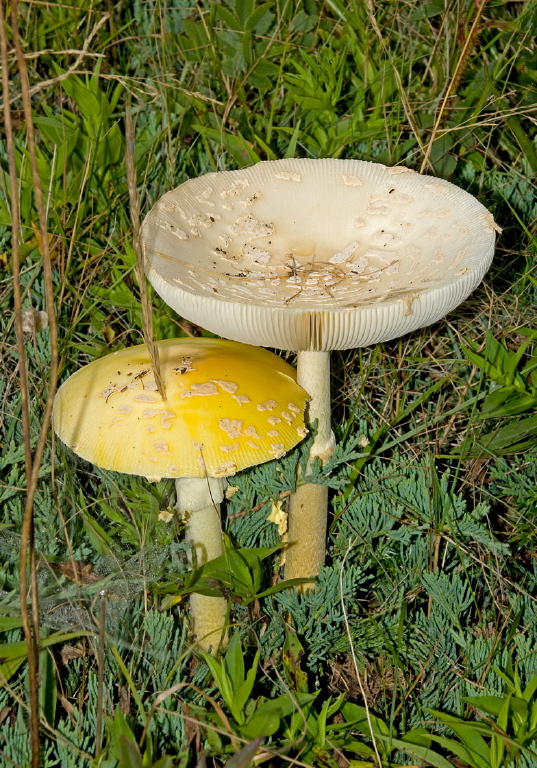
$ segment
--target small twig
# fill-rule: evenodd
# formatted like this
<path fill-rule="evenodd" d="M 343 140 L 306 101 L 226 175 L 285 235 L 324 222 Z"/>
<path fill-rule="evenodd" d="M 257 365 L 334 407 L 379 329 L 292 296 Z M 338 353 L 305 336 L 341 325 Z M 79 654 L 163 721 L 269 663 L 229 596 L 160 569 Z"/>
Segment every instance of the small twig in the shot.
<path fill-rule="evenodd" d="M 139 285 L 142 314 L 144 340 L 150 354 L 156 386 L 163 400 L 167 399 L 161 376 L 158 347 L 154 339 L 152 310 L 148 299 L 144 265 L 144 258 L 140 238 L 140 208 L 136 177 L 136 170 L 134 156 L 135 133 L 130 108 L 130 97 L 127 101 L 125 117 L 127 183 L 129 193 L 131 222 L 133 230 L 133 239 L 136 256 L 136 272 Z"/>
<path fill-rule="evenodd" d="M 238 512 L 227 516 L 227 520 L 232 520 L 240 518 L 253 513 L 260 510 L 264 506 L 272 501 L 270 498 L 259 503 L 253 507 L 249 509 Z M 293 492 L 288 490 L 289 491 L 283 491 L 278 494 L 278 499 L 281 500 L 291 496 Z"/>
<path fill-rule="evenodd" d="M 85 50 L 73 49 L 68 49 L 57 51 L 53 49 L 42 49 L 44 50 L 25 54 L 25 59 L 29 60 L 38 58 L 44 55 L 83 55 L 92 58 L 106 58 L 105 54 L 95 53 L 91 53 Z"/>

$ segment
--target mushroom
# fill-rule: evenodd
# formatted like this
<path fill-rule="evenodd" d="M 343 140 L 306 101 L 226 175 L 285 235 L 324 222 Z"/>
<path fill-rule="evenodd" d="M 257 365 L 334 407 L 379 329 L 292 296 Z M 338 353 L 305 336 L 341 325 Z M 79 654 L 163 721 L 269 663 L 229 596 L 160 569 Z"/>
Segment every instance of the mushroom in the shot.
<path fill-rule="evenodd" d="M 330 350 L 360 347 L 396 338 L 440 319 L 472 293 L 491 264 L 497 227 L 491 214 L 474 197 L 442 179 L 424 176 L 401 166 L 392 168 L 359 160 L 291 159 L 265 162 L 237 171 L 211 173 L 188 181 L 164 195 L 147 215 L 142 234 L 148 278 L 162 298 L 182 316 L 224 337 L 252 344 L 297 351 L 298 382 L 310 393 L 309 420 L 318 422 L 310 457 L 327 461 L 335 444 L 330 422 Z M 327 511 L 327 487 L 303 483 L 291 499 L 285 578 L 317 576 L 324 561 Z"/>
<path fill-rule="evenodd" d="M 296 371 L 276 355 L 266 350 L 219 339 L 170 339 L 158 343 L 161 372 L 167 398 L 164 402 L 157 390 L 148 351 L 145 345 L 124 349 L 90 363 L 71 376 L 59 389 L 54 403 L 53 426 L 59 438 L 79 456 L 103 468 L 143 476 L 152 481 L 168 478 L 176 478 L 177 508 L 186 521 L 186 539 L 191 545 L 191 565 L 200 566 L 223 554 L 219 509 L 228 477 L 247 467 L 281 457 L 305 437 L 304 416 L 307 394 L 296 383 Z M 198 646 L 204 650 L 215 649 L 224 635 L 226 599 L 193 594 L 191 598 L 192 627 Z"/>

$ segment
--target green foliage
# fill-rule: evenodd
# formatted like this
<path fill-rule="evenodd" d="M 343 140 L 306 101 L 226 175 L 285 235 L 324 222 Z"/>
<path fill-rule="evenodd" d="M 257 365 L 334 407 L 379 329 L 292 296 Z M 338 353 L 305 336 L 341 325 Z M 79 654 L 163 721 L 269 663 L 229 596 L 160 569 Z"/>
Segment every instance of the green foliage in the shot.
<path fill-rule="evenodd" d="M 497 674 L 504 680 L 506 689 L 504 696 L 488 696 L 468 697 L 464 698 L 482 717 L 483 721 L 470 721 L 432 710 L 429 711 L 457 735 L 457 740 L 435 735 L 424 736 L 425 741 L 433 741 L 441 745 L 473 768 L 499 768 L 505 765 L 522 764 L 520 758 L 531 761 L 537 758 L 536 743 L 537 737 L 537 676 L 532 677 L 523 690 L 518 673 L 515 667 L 510 675 L 496 669 Z"/>
<path fill-rule="evenodd" d="M 440 3 L 226 0 L 204 3 L 169 0 L 117 3 L 21 3 L 21 34 L 30 80 L 38 169 L 44 193 L 60 344 L 60 380 L 90 360 L 139 341 L 142 314 L 136 280 L 125 156 L 125 114 L 130 109 L 135 125 L 134 155 L 141 208 L 145 212 L 160 195 L 191 176 L 281 157 L 349 157 L 419 168 L 429 148 L 425 171 L 451 180 L 480 197 L 505 229 L 486 287 L 437 327 L 373 348 L 333 356 L 335 454 L 326 466 L 314 465 L 312 480 L 330 487 L 329 550 L 316 590 L 301 595 L 280 580 L 283 536 L 268 518 L 274 503 L 282 514 L 314 435 L 289 455 L 232 478 L 236 490 L 227 503 L 225 557 L 190 572 L 171 485 L 102 472 L 47 443 L 38 477 L 35 542 L 40 598 L 42 761 L 47 768 L 99 765 L 203 767 L 206 751 L 216 763 L 239 768 L 264 760 L 276 765 L 288 760 L 332 768 L 348 759 L 352 766 L 397 765 L 448 765 L 457 759 L 471 765 L 532 767 L 535 760 L 535 626 L 537 499 L 535 348 L 535 220 L 537 25 L 533 3 Z M 18 561 L 26 485 L 18 377 L 20 364 L 13 326 L 12 206 L 5 135 L 0 138 L 0 557 L 0 763 L 29 766 L 26 648 L 21 630 Z M 50 333 L 35 314 L 46 309 L 35 197 L 16 61 L 10 58 L 18 188 L 31 448 L 37 444 L 50 365 Z M 193 590 L 229 597 L 231 645 L 220 659 L 196 656 L 189 640 L 188 595 Z M 150 292 L 157 339 L 200 333 Z M 99 700 L 103 713 L 101 749 L 95 741 Z"/>
<path fill-rule="evenodd" d="M 352 615 L 358 613 L 357 594 L 369 578 L 358 565 L 346 566 L 342 574 L 339 567 L 326 568 L 322 570 L 317 582 L 315 590 L 300 594 L 293 590 L 279 593 L 275 597 L 275 607 L 266 607 L 267 613 L 272 619 L 267 632 L 283 631 L 283 616 L 288 615 L 293 617 L 293 623 L 302 640 L 308 648 L 308 666 L 319 667 L 319 663 L 336 654 L 349 650 L 349 640 L 345 631 L 345 610 Z M 274 643 L 274 636 L 267 642 Z"/>
<path fill-rule="evenodd" d="M 532 375 L 537 367 L 537 355 L 531 352 L 531 347 L 537 338 L 537 331 L 525 327 L 517 329 L 517 333 L 525 339 L 514 352 L 504 344 L 496 340 L 489 330 L 485 335 L 485 347 L 482 354 L 478 354 L 479 345 L 472 343 L 472 348 L 463 348 L 464 355 L 493 382 L 489 392 L 483 401 L 480 413 L 481 419 L 495 419 L 518 415 L 537 408 L 537 388 L 533 383 Z M 493 433 L 482 435 L 477 439 L 470 437 L 455 451 L 469 455 L 498 456 L 524 451 L 536 445 L 537 435 L 537 416 L 530 416 L 520 421 L 511 422 L 505 426 L 497 427 Z"/>
<path fill-rule="evenodd" d="M 243 738 L 251 740 L 260 736 L 267 737 L 273 736 L 279 729 L 281 720 L 292 713 L 297 706 L 302 706 L 316 697 L 306 692 L 297 693 L 297 699 L 286 694 L 269 700 L 264 697 L 260 697 L 254 700 L 251 695 L 256 679 L 260 655 L 257 651 L 249 671 L 245 670 L 243 651 L 239 635 L 235 633 L 223 658 L 220 662 L 205 654 L 203 656 L 214 678 L 223 699 L 234 721 L 233 729 L 235 733 Z M 225 721 L 216 707 L 212 720 L 224 727 Z"/>
<path fill-rule="evenodd" d="M 429 744 L 423 744 L 422 732 L 418 729 L 409 732 L 399 738 L 387 724 L 380 718 L 372 714 L 364 707 L 351 703 L 346 703 L 342 708 L 342 714 L 355 730 L 372 740 L 375 745 L 375 750 L 368 748 L 364 753 L 373 760 L 367 765 L 375 765 L 374 761 L 375 753 L 379 754 L 383 764 L 391 764 L 390 759 L 396 751 L 402 752 L 409 757 L 437 768 L 448 768 L 453 764 L 430 748 Z"/>
<path fill-rule="evenodd" d="M 411 731 L 402 739 L 397 739 L 384 722 L 361 706 L 344 702 L 344 696 L 328 697 L 320 704 L 318 694 L 308 693 L 307 678 L 300 667 L 303 648 L 294 634 L 287 632 L 283 658 L 285 675 L 290 687 L 287 693 L 268 700 L 263 697 L 256 699 L 252 697 L 260 656 L 257 650 L 251 668 L 246 673 L 242 646 L 237 632 L 233 635 L 226 653 L 220 661 L 203 654 L 232 719 L 228 721 L 221 709 L 214 704 L 214 713 L 209 719 L 245 738 L 272 737 L 273 747 L 286 754 L 299 754 L 302 761 L 309 765 L 321 764 L 334 768 L 338 765 L 335 755 L 349 756 L 353 753 L 372 761 L 362 765 L 374 765 L 376 748 L 384 760 L 388 760 L 394 751 L 398 750 L 440 768 L 448 768 L 451 764 L 428 746 L 423 746 L 418 739 L 414 744 L 414 735 Z M 375 749 L 355 738 L 355 732 L 374 741 Z M 207 717 L 207 713 L 200 710 L 200 715 Z M 223 749 L 219 741 L 218 748 Z"/>
<path fill-rule="evenodd" d="M 262 591 L 262 562 L 279 550 L 282 546 L 239 549 L 234 548 L 228 536 L 224 535 L 224 551 L 223 555 L 208 562 L 200 568 L 193 568 L 183 577 L 184 585 L 179 589 L 171 584 L 160 588 L 170 593 L 170 597 L 164 601 L 163 607 L 168 607 L 176 603 L 184 596 L 194 592 L 213 597 L 225 596 L 246 607 L 256 600 L 272 595 L 307 580 L 305 579 L 294 579 L 281 582 Z"/>
<path fill-rule="evenodd" d="M 508 517 L 512 520 L 511 538 L 521 546 L 532 546 L 535 539 L 535 516 L 537 512 L 537 456 L 532 454 L 521 457 L 515 457 L 509 460 L 499 459 L 491 470 L 492 486 L 493 493 L 506 504 Z"/>
<path fill-rule="evenodd" d="M 172 756 L 168 755 L 162 757 L 156 761 L 153 761 L 150 740 L 146 740 L 146 748 L 142 753 L 133 733 L 119 707 L 116 707 L 113 718 L 106 718 L 106 725 L 108 733 L 108 743 L 103 752 L 96 759 L 93 765 L 104 768 L 173 768 L 174 760 Z"/>
<path fill-rule="evenodd" d="M 537 388 L 532 386 L 529 376 L 537 367 L 537 354 L 531 355 L 526 363 L 520 366 L 530 346 L 537 338 L 537 331 L 526 328 L 518 328 L 517 333 L 527 339 L 514 351 L 510 351 L 505 344 L 497 341 L 488 330 L 485 335 L 485 348 L 483 354 L 477 354 L 478 345 L 472 344 L 473 349 L 463 348 L 465 355 L 499 387 L 488 394 L 483 403 L 481 414 L 483 418 L 491 418 L 515 415 L 537 406 Z"/>

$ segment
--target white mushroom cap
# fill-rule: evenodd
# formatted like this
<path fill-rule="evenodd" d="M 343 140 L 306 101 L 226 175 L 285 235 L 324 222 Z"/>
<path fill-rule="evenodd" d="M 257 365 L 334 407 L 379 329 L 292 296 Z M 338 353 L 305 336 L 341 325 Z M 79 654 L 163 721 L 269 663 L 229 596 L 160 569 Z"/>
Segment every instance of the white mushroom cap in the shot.
<path fill-rule="evenodd" d="M 60 439 L 77 454 L 100 467 L 157 480 L 163 477 L 227 477 L 242 469 L 282 456 L 305 436 L 304 411 L 308 396 L 296 383 L 296 371 L 276 355 L 266 350 L 217 339 L 169 340 L 158 343 L 162 379 L 168 400 L 163 401 L 157 389 L 147 348 L 143 345 L 125 349 L 92 362 L 72 375 L 59 389 L 54 403 L 53 426 Z"/>
<path fill-rule="evenodd" d="M 212 173 L 190 180 L 163 196 L 145 219 L 142 236 L 149 280 L 165 301 L 182 316 L 222 336 L 252 344 L 298 350 L 345 349 L 385 341 L 437 321 L 464 300 L 480 282 L 493 258 L 496 226 L 490 213 L 471 195 L 444 180 L 420 175 L 403 167 L 391 168 L 359 160 L 289 159 L 261 163 L 239 171 Z"/>

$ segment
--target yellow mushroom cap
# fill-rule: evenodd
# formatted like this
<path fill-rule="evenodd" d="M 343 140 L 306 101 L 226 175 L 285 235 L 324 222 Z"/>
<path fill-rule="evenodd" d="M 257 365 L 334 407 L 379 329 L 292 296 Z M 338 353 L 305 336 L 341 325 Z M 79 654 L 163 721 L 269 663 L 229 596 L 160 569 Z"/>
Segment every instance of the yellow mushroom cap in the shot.
<path fill-rule="evenodd" d="M 247 467 L 281 457 L 305 437 L 304 411 L 308 395 L 296 382 L 296 371 L 276 355 L 264 349 L 223 340 L 202 338 L 170 340 L 158 343 L 161 372 L 168 400 L 163 401 L 157 389 L 148 350 L 145 345 L 125 349 L 92 362 L 72 375 L 59 389 L 54 404 L 53 427 L 60 439 L 81 457 L 103 468 L 157 480 L 163 477 L 227 477 Z"/>

